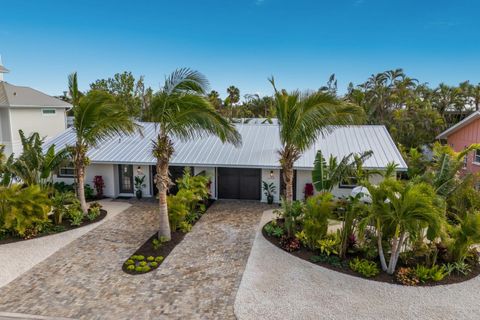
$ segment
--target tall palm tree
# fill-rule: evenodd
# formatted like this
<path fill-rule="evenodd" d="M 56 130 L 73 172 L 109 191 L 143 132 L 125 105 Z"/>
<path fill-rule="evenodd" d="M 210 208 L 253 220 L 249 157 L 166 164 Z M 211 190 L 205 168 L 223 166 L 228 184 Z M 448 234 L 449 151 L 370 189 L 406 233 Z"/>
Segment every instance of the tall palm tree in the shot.
<path fill-rule="evenodd" d="M 241 137 L 232 124 L 217 113 L 205 95 L 208 85 L 208 81 L 201 73 L 186 68 L 182 68 L 175 71 L 166 78 L 163 88 L 153 98 L 147 119 L 157 124 L 158 134 L 153 144 L 153 154 L 157 160 L 156 167 L 157 171 L 156 184 L 159 191 L 160 225 L 158 233 L 159 237 L 171 238 L 171 231 L 168 218 L 167 197 L 167 191 L 171 183 L 168 170 L 169 162 L 174 150 L 173 137 L 184 140 L 191 139 L 206 134 L 212 134 L 219 137 L 222 142 L 228 142 L 237 145 L 241 143 Z"/>
<path fill-rule="evenodd" d="M 352 124 L 363 120 L 364 113 L 361 108 L 338 99 L 330 93 L 320 91 L 309 93 L 303 93 L 296 91 L 289 93 L 285 90 L 277 90 L 273 77 L 269 80 L 273 87 L 275 102 L 274 106 L 280 127 L 280 140 L 283 147 L 279 152 L 285 187 L 285 196 L 287 201 L 293 201 L 293 168 L 295 161 L 299 159 L 302 153 L 309 148 L 310 148 L 320 135 L 325 135 L 332 131 L 336 126 Z"/>
<path fill-rule="evenodd" d="M 240 98 L 240 90 L 236 87 L 232 85 L 227 88 L 228 98 L 227 96 L 228 104 L 230 107 L 230 118 L 234 117 L 233 116 L 233 105 L 238 102 L 239 102 Z"/>
<path fill-rule="evenodd" d="M 76 134 L 76 143 L 71 148 L 73 163 L 75 169 L 76 191 L 84 214 L 88 210 L 85 198 L 84 186 L 85 172 L 85 167 L 88 163 L 87 153 L 90 148 L 96 146 L 102 141 L 120 134 L 129 134 L 134 132 L 138 127 L 133 120 L 125 106 L 116 103 L 114 98 L 108 92 L 92 90 L 88 93 L 76 101 L 73 108 L 74 116 L 73 128 Z M 77 78 L 75 73 L 68 78 L 70 79 Z M 74 94 L 71 99 L 74 100 Z"/>

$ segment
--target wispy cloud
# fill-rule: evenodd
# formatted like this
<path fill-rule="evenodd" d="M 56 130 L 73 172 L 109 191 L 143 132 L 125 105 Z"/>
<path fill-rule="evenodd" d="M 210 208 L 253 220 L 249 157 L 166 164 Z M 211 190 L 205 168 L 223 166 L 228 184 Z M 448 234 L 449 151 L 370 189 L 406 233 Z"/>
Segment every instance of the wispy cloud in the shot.
<path fill-rule="evenodd" d="M 364 4 L 365 2 L 365 0 L 355 0 L 353 4 L 355 6 L 360 6 Z"/>

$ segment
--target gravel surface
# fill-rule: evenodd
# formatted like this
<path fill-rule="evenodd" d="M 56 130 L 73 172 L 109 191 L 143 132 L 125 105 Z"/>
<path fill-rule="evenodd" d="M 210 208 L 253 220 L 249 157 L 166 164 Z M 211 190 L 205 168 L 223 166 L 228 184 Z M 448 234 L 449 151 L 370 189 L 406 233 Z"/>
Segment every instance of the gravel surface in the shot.
<path fill-rule="evenodd" d="M 52 235 L 26 241 L 22 241 L 8 244 L 0 245 L 0 287 L 2 287 L 54 253 L 61 248 L 105 222 L 113 218 L 120 212 L 128 208 L 130 204 L 123 202 L 117 202 L 108 200 L 99 201 L 108 213 L 106 217 L 97 223 L 92 224 L 79 228 L 57 234 Z"/>
<path fill-rule="evenodd" d="M 323 268 L 295 257 L 279 249 L 267 241 L 260 232 L 260 227 L 274 217 L 271 211 L 266 211 L 263 216 L 235 301 L 235 313 L 238 319 L 384 319 L 456 319 L 480 319 L 480 277 L 458 284 L 432 287 L 408 287 L 376 282 L 354 277 Z"/>

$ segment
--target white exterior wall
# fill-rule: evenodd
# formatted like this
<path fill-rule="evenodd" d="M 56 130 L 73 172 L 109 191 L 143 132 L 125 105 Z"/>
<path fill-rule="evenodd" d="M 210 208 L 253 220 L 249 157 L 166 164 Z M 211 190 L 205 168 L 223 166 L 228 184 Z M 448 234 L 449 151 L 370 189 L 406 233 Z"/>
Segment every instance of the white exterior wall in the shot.
<path fill-rule="evenodd" d="M 217 187 L 216 170 L 216 168 L 212 167 L 193 167 L 193 174 L 196 175 L 200 174 L 202 171 L 206 171 L 206 176 L 210 178 L 211 182 L 210 187 L 210 192 L 212 199 L 217 199 L 217 195 L 216 191 Z"/>
<path fill-rule="evenodd" d="M 304 190 L 306 183 L 312 183 L 311 170 L 297 170 L 297 187 L 296 194 L 297 200 L 304 200 Z M 348 197 L 353 189 L 351 188 L 339 188 L 337 184 L 332 190 L 332 194 L 338 198 L 344 197 Z M 377 174 L 370 177 L 370 183 L 377 184 L 383 180 L 383 177 Z M 317 193 L 314 189 L 315 195 Z"/>
<path fill-rule="evenodd" d="M 66 108 L 53 108 L 47 107 L 43 108 L 37 107 L 33 108 L 23 107 L 9 108 L 10 123 L 10 127 L 11 140 L 13 152 L 17 155 L 22 152 L 20 137 L 18 132 L 21 128 L 27 136 L 35 132 L 38 132 L 42 138 L 50 138 L 63 132 L 66 128 Z M 55 109 L 57 112 L 53 115 L 45 115 L 42 113 L 42 109 Z"/>
<path fill-rule="evenodd" d="M 10 122 L 9 109 L 7 108 L 0 108 L 0 144 L 5 145 L 5 155 L 8 157 L 13 151 L 12 146 L 11 135 Z"/>
<path fill-rule="evenodd" d="M 276 189 L 276 191 L 274 195 L 274 202 L 277 203 L 279 202 L 280 194 L 280 170 L 276 169 L 273 170 L 267 169 L 262 169 L 261 182 L 262 183 L 261 188 L 261 201 L 263 202 L 267 202 L 267 198 L 265 194 L 264 195 L 263 184 L 262 182 L 264 181 L 268 184 L 273 183 Z M 273 176 L 272 178 L 270 174 L 272 170 L 273 171 Z"/>

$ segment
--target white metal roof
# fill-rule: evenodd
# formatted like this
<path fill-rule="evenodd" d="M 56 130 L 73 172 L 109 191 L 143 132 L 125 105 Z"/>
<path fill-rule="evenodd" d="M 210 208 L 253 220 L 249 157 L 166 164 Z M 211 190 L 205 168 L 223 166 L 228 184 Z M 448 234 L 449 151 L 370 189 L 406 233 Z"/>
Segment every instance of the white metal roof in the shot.
<path fill-rule="evenodd" d="M 281 147 L 279 136 L 279 126 L 274 124 L 235 124 L 242 137 L 242 144 L 239 148 L 229 144 L 223 144 L 218 138 L 209 135 L 186 141 L 174 139 L 175 152 L 171 160 L 171 165 L 192 166 L 231 167 L 280 168 L 278 151 Z M 320 137 L 313 147 L 306 151 L 295 164 L 296 169 L 312 169 L 317 150 L 321 150 L 327 158 L 331 154 L 340 158 L 352 152 L 357 153 L 372 150 L 374 155 L 365 161 L 365 168 L 378 169 L 385 168 L 390 161 L 398 164 L 398 170 L 406 170 L 407 166 L 385 127 L 379 126 L 367 125 L 363 126 L 351 126 L 339 127 L 325 137 Z M 92 163 L 151 164 L 155 164 L 155 158 L 151 155 L 152 141 L 156 135 L 156 129 L 153 123 L 140 123 L 143 127 L 143 135 L 137 134 L 109 139 L 101 143 L 99 147 L 89 150 L 88 155 Z M 63 133 L 46 142 L 45 149 L 54 143 L 58 149 L 75 143 L 75 133 L 71 127 Z"/>
<path fill-rule="evenodd" d="M 0 107 L 45 107 L 68 108 L 73 107 L 68 103 L 56 98 L 54 98 L 37 90 L 28 87 L 20 86 L 16 86 L 4 81 L 0 81 Z"/>

